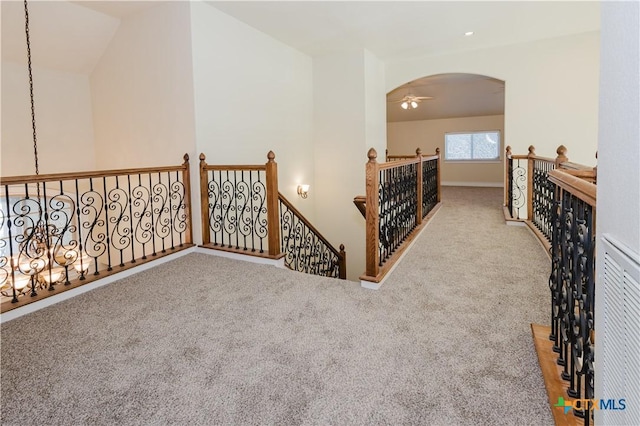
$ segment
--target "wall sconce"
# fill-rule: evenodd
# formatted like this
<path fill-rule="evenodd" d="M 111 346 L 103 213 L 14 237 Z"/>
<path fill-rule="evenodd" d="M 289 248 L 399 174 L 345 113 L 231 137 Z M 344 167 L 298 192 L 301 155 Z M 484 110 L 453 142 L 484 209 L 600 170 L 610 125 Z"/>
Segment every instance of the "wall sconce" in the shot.
<path fill-rule="evenodd" d="M 307 184 L 300 184 L 302 185 L 298 185 L 297 190 L 298 195 L 302 198 L 305 199 L 308 197 L 309 185 Z"/>

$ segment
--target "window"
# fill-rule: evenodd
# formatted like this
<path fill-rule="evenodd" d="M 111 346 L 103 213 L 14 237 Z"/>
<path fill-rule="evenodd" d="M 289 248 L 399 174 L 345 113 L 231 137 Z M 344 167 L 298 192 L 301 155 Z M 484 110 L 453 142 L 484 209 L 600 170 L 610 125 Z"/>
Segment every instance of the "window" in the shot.
<path fill-rule="evenodd" d="M 500 146 L 500 131 L 485 131 L 481 132 L 455 133 L 445 133 L 445 160 L 449 160 L 454 161 L 458 160 L 463 161 L 486 161 L 499 160 Z"/>

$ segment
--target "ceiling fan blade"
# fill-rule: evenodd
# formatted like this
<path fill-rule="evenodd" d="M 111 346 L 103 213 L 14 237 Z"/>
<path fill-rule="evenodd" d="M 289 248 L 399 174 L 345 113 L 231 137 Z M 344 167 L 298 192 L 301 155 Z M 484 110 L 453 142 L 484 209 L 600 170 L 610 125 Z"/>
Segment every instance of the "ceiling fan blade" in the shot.
<path fill-rule="evenodd" d="M 418 96 L 414 97 L 414 99 L 419 100 L 429 100 L 434 99 L 434 97 L 426 96 Z"/>

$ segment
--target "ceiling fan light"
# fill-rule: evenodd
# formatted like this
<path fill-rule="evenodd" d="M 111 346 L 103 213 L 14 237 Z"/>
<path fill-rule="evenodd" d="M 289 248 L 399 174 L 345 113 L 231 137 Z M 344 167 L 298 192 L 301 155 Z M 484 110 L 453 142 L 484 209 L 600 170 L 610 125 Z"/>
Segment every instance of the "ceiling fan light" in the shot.
<path fill-rule="evenodd" d="M 411 103 L 411 107 L 415 109 L 416 107 L 417 109 L 418 103 L 416 101 L 412 101 Z"/>
<path fill-rule="evenodd" d="M 409 105 L 405 100 L 401 105 L 402 108 L 406 110 L 409 106 Z"/>

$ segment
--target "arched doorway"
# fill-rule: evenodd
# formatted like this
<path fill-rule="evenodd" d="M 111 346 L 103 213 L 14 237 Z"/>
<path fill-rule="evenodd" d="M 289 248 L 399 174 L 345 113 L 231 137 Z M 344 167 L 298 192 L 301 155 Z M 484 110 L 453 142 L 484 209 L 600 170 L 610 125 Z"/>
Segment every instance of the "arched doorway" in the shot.
<path fill-rule="evenodd" d="M 443 185 L 466 186 L 503 187 L 504 178 L 504 152 L 506 138 L 504 130 L 505 98 L 505 82 L 488 76 L 474 74 L 448 73 L 419 78 L 398 87 L 387 94 L 387 148 L 390 155 L 413 154 L 419 146 L 423 153 L 434 153 L 438 147 L 442 155 L 441 177 Z"/>

